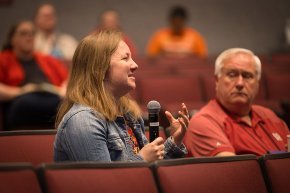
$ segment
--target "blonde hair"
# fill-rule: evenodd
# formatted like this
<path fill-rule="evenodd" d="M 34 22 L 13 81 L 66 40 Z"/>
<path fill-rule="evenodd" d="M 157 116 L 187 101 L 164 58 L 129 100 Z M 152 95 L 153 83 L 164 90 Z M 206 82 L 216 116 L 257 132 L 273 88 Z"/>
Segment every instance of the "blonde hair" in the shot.
<path fill-rule="evenodd" d="M 261 69 L 262 71 L 261 63 L 260 59 L 251 51 L 247 49 L 241 48 L 231 48 L 222 52 L 217 58 L 215 64 L 215 75 L 219 77 L 220 77 L 220 73 L 222 68 L 224 64 L 224 60 L 225 60 L 230 57 L 236 54 L 241 53 L 247 54 L 253 57 L 254 63 L 256 67 L 258 81 L 261 77 Z"/>
<path fill-rule="evenodd" d="M 122 115 L 129 113 L 136 119 L 140 117 L 141 113 L 137 103 L 130 98 L 129 94 L 120 98 L 118 101 L 114 98 L 112 94 L 104 85 L 104 79 L 110 65 L 111 56 L 116 50 L 120 41 L 122 40 L 122 36 L 121 32 L 111 29 L 107 29 L 94 34 L 92 34 L 84 38 L 77 47 L 73 57 L 72 66 L 68 83 L 67 88 L 66 96 L 60 107 L 57 115 L 56 126 L 57 128 L 63 117 L 75 103 L 91 107 L 96 111 L 103 115 L 105 119 L 112 121 L 116 119 L 118 115 Z"/>

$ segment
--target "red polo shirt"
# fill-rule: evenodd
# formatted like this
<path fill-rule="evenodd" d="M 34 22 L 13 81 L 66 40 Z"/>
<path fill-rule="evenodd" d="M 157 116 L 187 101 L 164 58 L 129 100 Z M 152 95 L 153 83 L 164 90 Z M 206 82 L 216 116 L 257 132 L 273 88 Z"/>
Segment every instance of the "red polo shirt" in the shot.
<path fill-rule="evenodd" d="M 190 156 L 213 156 L 224 151 L 232 152 L 236 154 L 254 154 L 259 156 L 271 151 L 279 150 L 280 151 L 286 151 L 287 143 L 287 134 L 289 134 L 289 130 L 286 124 L 280 119 L 270 110 L 261 106 L 253 105 L 251 110 L 252 126 L 237 118 L 234 118 L 227 114 L 216 100 L 212 100 L 195 115 L 190 121 L 189 127 L 184 139 L 184 143 L 188 150 Z"/>
<path fill-rule="evenodd" d="M 21 65 L 15 55 L 14 52 L 10 51 L 5 51 L 1 53 L 0 54 L 0 82 L 10 86 L 19 86 L 23 80 L 25 76 L 24 71 Z M 47 55 L 43 55 L 39 53 L 34 53 L 34 56 L 36 60 L 36 62 L 44 73 L 49 81 L 53 84 L 57 86 L 61 86 L 62 83 L 66 80 L 68 73 L 68 72 L 65 66 L 60 62 L 56 59 L 52 57 Z"/>

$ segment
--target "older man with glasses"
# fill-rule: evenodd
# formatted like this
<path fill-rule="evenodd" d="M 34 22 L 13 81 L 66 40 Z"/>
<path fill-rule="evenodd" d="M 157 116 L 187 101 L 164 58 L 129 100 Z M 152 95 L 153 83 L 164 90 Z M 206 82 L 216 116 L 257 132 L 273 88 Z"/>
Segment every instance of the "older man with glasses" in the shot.
<path fill-rule="evenodd" d="M 287 143 L 287 134 L 289 134 L 289 130 L 286 124 L 280 119 L 270 110 L 261 106 L 253 105 L 253 101 L 258 92 L 259 86 L 259 81 L 261 77 L 261 63 L 258 57 L 250 50 L 239 48 L 233 48 L 225 51 L 218 56 L 215 65 L 216 89 L 216 99 L 212 100 L 195 115 L 191 120 L 185 137 L 184 142 L 191 156 L 228 156 L 240 154 L 254 154 L 258 156 L 268 153 L 282 152 L 286 151 Z"/>

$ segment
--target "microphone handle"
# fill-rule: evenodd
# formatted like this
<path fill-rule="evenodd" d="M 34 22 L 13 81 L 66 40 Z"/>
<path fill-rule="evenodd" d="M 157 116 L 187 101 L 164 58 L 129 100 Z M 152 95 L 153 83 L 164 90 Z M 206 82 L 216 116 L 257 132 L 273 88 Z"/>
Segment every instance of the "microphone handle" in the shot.
<path fill-rule="evenodd" d="M 159 138 L 159 121 L 158 114 L 155 113 L 151 114 L 149 112 L 149 137 L 150 142 L 154 141 L 158 136 Z"/>

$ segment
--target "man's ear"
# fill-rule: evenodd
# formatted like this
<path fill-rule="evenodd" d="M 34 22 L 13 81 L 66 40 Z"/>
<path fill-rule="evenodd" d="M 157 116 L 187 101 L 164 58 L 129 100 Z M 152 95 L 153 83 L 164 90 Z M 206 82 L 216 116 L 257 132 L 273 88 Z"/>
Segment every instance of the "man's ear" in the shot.
<path fill-rule="evenodd" d="M 218 75 L 215 75 L 215 88 L 217 91 L 217 87 L 218 79 L 219 79 Z"/>
<path fill-rule="evenodd" d="M 218 80 L 218 75 L 214 75 L 215 79 L 215 82 L 219 81 Z"/>

